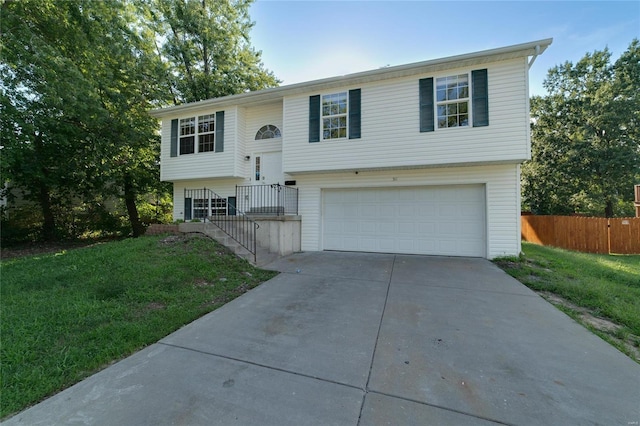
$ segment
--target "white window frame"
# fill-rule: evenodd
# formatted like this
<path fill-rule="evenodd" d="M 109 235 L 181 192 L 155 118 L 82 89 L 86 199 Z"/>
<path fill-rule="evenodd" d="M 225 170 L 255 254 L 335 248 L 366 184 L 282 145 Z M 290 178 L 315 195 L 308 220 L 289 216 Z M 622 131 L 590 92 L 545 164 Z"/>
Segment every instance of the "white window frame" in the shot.
<path fill-rule="evenodd" d="M 321 137 L 321 141 L 343 140 L 348 138 L 349 124 L 349 91 L 339 92 L 329 93 L 321 95 L 320 103 Z M 325 137 L 325 120 L 338 119 L 345 117 L 344 136 L 329 137 Z M 325 98 L 331 97 L 335 97 L 344 96 L 346 108 L 344 112 L 332 113 L 329 110 L 329 114 L 325 115 Z M 342 129 L 341 125 L 338 129 Z M 329 105 L 330 110 L 332 105 Z"/>
<path fill-rule="evenodd" d="M 204 221 L 211 216 L 228 216 L 227 207 L 228 205 L 227 198 L 213 198 L 209 197 L 207 198 L 193 198 L 191 202 L 192 208 L 192 220 L 200 220 Z"/>
<path fill-rule="evenodd" d="M 204 152 L 215 152 L 215 112 L 214 113 L 201 115 L 196 118 L 197 125 L 196 129 L 197 133 L 197 153 Z M 202 145 L 201 138 L 203 136 L 211 136 L 212 139 L 211 142 L 204 142 L 212 149 L 201 150 Z"/>
<path fill-rule="evenodd" d="M 203 114 L 195 116 L 184 117 L 179 119 L 178 151 L 178 156 L 202 153 L 211 153 L 215 152 L 215 144 L 216 112 L 208 114 Z M 212 135 L 213 138 L 211 150 L 201 150 L 200 136 Z M 182 153 L 182 140 L 193 136 L 193 152 L 186 153 Z M 183 129 L 192 127 L 188 124 L 191 120 L 193 123 L 193 133 L 183 134 Z M 209 120 L 213 124 L 212 128 L 207 127 L 201 131 L 201 126 L 206 126 L 205 121 Z"/>
<path fill-rule="evenodd" d="M 435 130 L 442 130 L 468 128 L 472 127 L 472 95 L 471 72 L 461 72 L 454 74 L 449 74 L 438 76 L 434 78 L 434 100 Z M 451 83 L 445 86 L 445 100 L 442 99 L 442 87 L 439 88 L 439 81 L 450 79 L 457 78 L 465 76 L 467 82 L 466 86 L 461 86 L 457 84 L 455 88 L 451 87 Z M 441 107 L 447 108 L 452 105 L 456 105 L 458 111 L 454 114 L 444 114 L 447 126 L 441 126 L 440 118 L 443 117 L 440 113 Z M 453 126 L 449 126 L 449 117 L 458 117 L 457 125 Z M 460 113 L 458 109 L 461 103 L 466 103 L 466 113 Z M 459 97 L 459 89 L 466 87 L 466 97 Z M 466 124 L 460 125 L 460 115 L 466 115 Z M 450 94 L 448 90 L 455 90 L 454 98 L 446 99 Z"/>
<path fill-rule="evenodd" d="M 195 117 L 187 117 L 179 120 L 178 150 L 179 155 L 188 155 L 192 154 L 196 152 L 195 143 L 197 136 L 197 125 Z M 183 139 L 187 139 L 189 138 L 193 138 L 194 152 L 183 152 Z M 187 133 L 188 130 L 192 130 L 192 132 Z"/>

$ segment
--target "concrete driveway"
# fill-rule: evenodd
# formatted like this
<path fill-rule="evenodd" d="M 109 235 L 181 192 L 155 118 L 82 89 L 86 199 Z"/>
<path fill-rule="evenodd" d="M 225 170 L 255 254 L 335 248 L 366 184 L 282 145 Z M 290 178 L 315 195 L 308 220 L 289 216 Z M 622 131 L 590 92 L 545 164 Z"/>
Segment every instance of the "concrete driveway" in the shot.
<path fill-rule="evenodd" d="M 579 325 L 485 259 L 328 252 L 295 254 L 267 266 L 284 273 L 153 345 L 5 422 L 9 424 L 194 425 L 387 425 L 471 425 L 498 424 L 541 425 L 637 425 L 640 420 L 640 366 Z"/>

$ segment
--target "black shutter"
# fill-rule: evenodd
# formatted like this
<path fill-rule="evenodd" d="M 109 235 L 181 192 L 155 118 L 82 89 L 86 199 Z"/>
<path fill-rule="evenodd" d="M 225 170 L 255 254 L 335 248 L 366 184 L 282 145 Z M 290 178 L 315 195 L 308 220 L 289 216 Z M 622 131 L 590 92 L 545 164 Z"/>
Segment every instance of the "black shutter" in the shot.
<path fill-rule="evenodd" d="M 361 89 L 354 89 L 349 91 L 349 139 L 359 139 L 361 136 Z"/>
<path fill-rule="evenodd" d="M 419 110 L 420 132 L 429 132 L 434 131 L 434 106 L 433 83 L 433 78 L 425 78 L 419 80 Z"/>
<path fill-rule="evenodd" d="M 215 121 L 215 138 L 214 145 L 215 143 L 214 152 L 224 152 L 224 111 L 216 112 Z"/>
<path fill-rule="evenodd" d="M 473 125 L 474 127 L 489 126 L 488 98 L 487 69 L 472 70 L 472 103 Z"/>
<path fill-rule="evenodd" d="M 309 97 L 309 142 L 320 142 L 320 95 L 315 95 Z"/>
<path fill-rule="evenodd" d="M 184 220 L 191 220 L 192 218 L 192 199 L 190 198 L 185 198 L 184 203 Z"/>
<path fill-rule="evenodd" d="M 175 119 L 171 120 L 171 128 L 170 151 L 170 157 L 176 157 L 178 149 L 177 150 L 178 144 L 178 119 Z"/>

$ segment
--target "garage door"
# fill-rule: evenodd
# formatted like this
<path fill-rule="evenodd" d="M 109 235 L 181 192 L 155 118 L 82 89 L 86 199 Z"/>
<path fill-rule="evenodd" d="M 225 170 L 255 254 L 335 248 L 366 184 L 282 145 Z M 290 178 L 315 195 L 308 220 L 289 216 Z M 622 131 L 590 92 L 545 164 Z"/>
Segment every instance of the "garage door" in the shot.
<path fill-rule="evenodd" d="M 485 191 L 483 185 L 456 185 L 423 187 L 323 190 L 323 249 L 354 251 L 485 257 L 486 244 L 485 221 Z"/>

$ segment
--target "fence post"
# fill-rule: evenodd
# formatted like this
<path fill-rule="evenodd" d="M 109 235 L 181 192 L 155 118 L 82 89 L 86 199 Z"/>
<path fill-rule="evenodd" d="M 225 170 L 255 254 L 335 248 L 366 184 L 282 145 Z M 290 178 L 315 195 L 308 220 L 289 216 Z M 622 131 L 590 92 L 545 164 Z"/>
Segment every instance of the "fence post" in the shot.
<path fill-rule="evenodd" d="M 607 241 L 608 247 L 607 245 L 608 251 L 607 249 L 608 254 L 611 254 L 611 225 L 610 220 L 611 219 L 607 218 Z"/>

